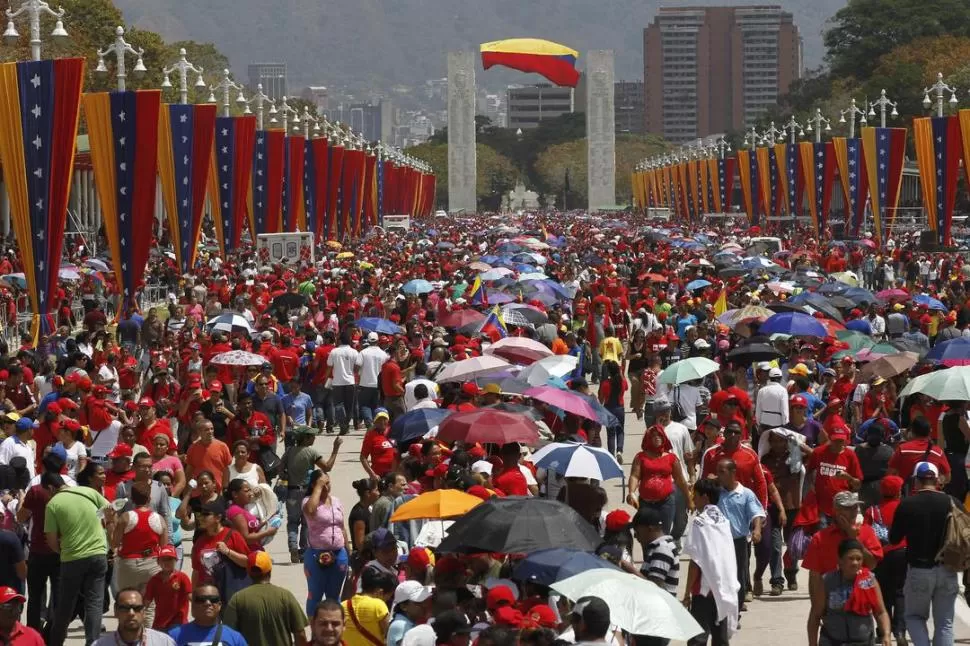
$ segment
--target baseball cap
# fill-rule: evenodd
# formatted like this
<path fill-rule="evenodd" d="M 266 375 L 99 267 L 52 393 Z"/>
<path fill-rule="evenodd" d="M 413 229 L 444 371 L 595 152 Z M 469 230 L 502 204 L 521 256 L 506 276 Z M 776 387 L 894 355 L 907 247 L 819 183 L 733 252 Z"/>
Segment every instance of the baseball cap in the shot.
<path fill-rule="evenodd" d="M 45 414 L 55 415 L 59 415 L 63 412 L 59 404 L 55 401 L 56 402 L 50 402 L 47 406 L 45 410 Z"/>
<path fill-rule="evenodd" d="M 845 508 L 858 506 L 861 502 L 857 493 L 848 491 L 839 491 L 833 498 L 833 505 L 837 507 L 841 507 Z"/>
<path fill-rule="evenodd" d="M 16 422 L 16 432 L 23 432 L 35 428 L 39 425 L 32 419 L 28 417 L 20 417 Z"/>
<path fill-rule="evenodd" d="M 490 475 L 493 473 L 493 464 L 485 460 L 479 460 L 472 464 L 471 469 L 471 473 L 486 473 Z"/>
<path fill-rule="evenodd" d="M 615 509 L 607 514 L 605 518 L 605 526 L 607 531 L 616 532 L 620 531 L 629 526 L 631 519 L 629 513 L 622 509 Z"/>
<path fill-rule="evenodd" d="M 118 443 L 107 455 L 107 457 L 112 459 L 128 457 L 128 458 L 132 457 L 132 447 L 123 443 Z"/>
<path fill-rule="evenodd" d="M 264 574 L 270 574 L 272 570 L 272 560 L 269 554 L 264 551 L 256 551 L 250 553 L 248 557 L 248 569 L 258 571 Z"/>
<path fill-rule="evenodd" d="M 768 374 L 769 378 L 782 378 L 782 373 L 779 367 L 773 367 L 769 369 Z"/>
<path fill-rule="evenodd" d="M 160 550 L 157 559 L 168 558 L 176 559 L 178 558 L 176 550 L 174 546 L 170 545 L 164 545 Z"/>
<path fill-rule="evenodd" d="M 434 628 L 429 624 L 423 624 L 414 627 L 407 631 L 401 641 L 401 646 L 435 646 L 437 638 Z"/>
<path fill-rule="evenodd" d="M 520 628 L 524 618 L 521 611 L 511 606 L 503 606 L 496 609 L 493 614 L 496 625 L 508 626 L 514 628 Z"/>
<path fill-rule="evenodd" d="M 800 376 L 809 376 L 810 372 L 807 366 L 803 363 L 799 363 L 789 369 L 789 374 L 792 374 Z"/>
<path fill-rule="evenodd" d="M 469 396 L 479 396 L 482 392 L 476 384 L 472 382 L 469 382 L 462 385 L 461 390 L 462 393 Z"/>
<path fill-rule="evenodd" d="M 435 560 L 434 556 L 427 548 L 417 546 L 410 549 L 406 562 L 409 567 L 415 570 L 425 570 L 429 567 L 435 565 Z"/>
<path fill-rule="evenodd" d="M 156 402 L 150 397 L 145 396 L 141 398 L 138 402 L 138 407 L 154 407 Z"/>
<path fill-rule="evenodd" d="M 711 347 L 709 342 L 705 339 L 701 338 L 702 339 L 697 339 L 694 343 L 694 347 L 697 349 L 708 349 Z"/>
<path fill-rule="evenodd" d="M 610 610 L 606 603 L 600 598 L 591 596 L 587 596 L 579 599 L 572 609 L 571 614 L 578 616 L 586 623 L 590 623 L 595 625 L 610 626 Z"/>
<path fill-rule="evenodd" d="M 7 412 L 2 414 L 2 419 L 9 423 L 13 423 L 17 422 L 20 418 L 20 414 L 13 412 Z"/>
<path fill-rule="evenodd" d="M 270 330 L 265 330 L 260 334 L 260 338 L 263 340 L 270 340 L 273 338 L 273 334 Z"/>
<path fill-rule="evenodd" d="M 290 431 L 295 435 L 316 435 L 316 430 L 309 426 L 305 425 L 297 425 Z"/>
<path fill-rule="evenodd" d="M 872 386 L 877 386 L 882 384 L 886 382 L 886 379 L 882 377 L 876 377 L 872 382 Z"/>
<path fill-rule="evenodd" d="M 217 380 L 213 380 L 209 386 L 209 392 L 223 392 L 223 385 L 221 381 Z"/>
<path fill-rule="evenodd" d="M 901 477 L 894 475 L 886 475 L 880 482 L 880 492 L 883 497 L 898 497 L 903 488 L 904 482 Z"/>
<path fill-rule="evenodd" d="M 384 408 L 377 408 L 375 411 L 374 418 L 375 420 L 379 418 L 389 419 L 389 412 Z"/>
<path fill-rule="evenodd" d="M 5 587 L 0 587 L 0 604 L 4 604 L 13 602 L 26 603 L 26 598 L 11 587 L 3 586 Z"/>
<path fill-rule="evenodd" d="M 555 628 L 559 623 L 558 618 L 555 612 L 549 605 L 543 604 L 538 604 L 531 607 L 528 612 L 527 618 L 541 627 L 548 628 Z"/>
<path fill-rule="evenodd" d="M 387 528 L 381 527 L 371 533 L 371 543 L 374 548 L 379 548 L 392 546 L 396 546 L 397 542 L 395 537 L 393 535 Z"/>
<path fill-rule="evenodd" d="M 55 455 L 65 462 L 67 459 L 67 452 L 66 448 L 62 445 L 58 443 L 58 444 L 51 446 L 50 454 Z"/>
<path fill-rule="evenodd" d="M 829 439 L 835 441 L 840 440 L 847 441 L 850 436 L 849 430 L 843 426 L 839 426 L 832 429 L 829 433 Z"/>
<path fill-rule="evenodd" d="M 493 613 L 504 604 L 511 605 L 515 603 L 515 596 L 512 590 L 507 585 L 498 585 L 488 590 L 486 597 L 486 608 Z"/>
<path fill-rule="evenodd" d="M 501 387 L 496 383 L 487 383 L 483 389 L 483 393 L 490 394 L 501 394 Z"/>
<path fill-rule="evenodd" d="M 791 396 L 789 404 L 793 407 L 803 407 L 807 408 L 807 400 L 804 396 L 796 394 Z"/>
<path fill-rule="evenodd" d="M 939 471 L 936 465 L 930 462 L 922 461 L 917 463 L 914 469 L 913 476 L 918 479 L 934 479 L 939 477 Z"/>
<path fill-rule="evenodd" d="M 431 587 L 423 585 L 417 581 L 410 580 L 400 583 L 396 588 L 394 593 L 393 604 L 396 605 L 408 601 L 421 603 L 431 597 L 433 590 Z"/>
<path fill-rule="evenodd" d="M 767 371 L 771 370 L 771 365 L 769 362 L 763 361 L 759 363 L 758 362 L 757 369 L 763 371 Z"/>
<path fill-rule="evenodd" d="M 472 627 L 465 615 L 457 610 L 449 610 L 437 615 L 432 626 L 437 637 L 439 643 L 447 642 L 453 635 L 460 634 L 468 634 L 472 632 Z"/>
<path fill-rule="evenodd" d="M 637 510 L 630 525 L 630 529 L 640 526 L 662 526 L 664 522 L 663 515 L 656 509 L 651 507 L 643 506 Z"/>

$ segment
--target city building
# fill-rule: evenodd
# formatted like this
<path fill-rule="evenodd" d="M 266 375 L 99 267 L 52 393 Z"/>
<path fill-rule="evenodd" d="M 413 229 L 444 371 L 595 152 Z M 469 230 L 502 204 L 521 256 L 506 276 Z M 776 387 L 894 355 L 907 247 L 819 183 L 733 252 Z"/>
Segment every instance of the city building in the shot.
<path fill-rule="evenodd" d="M 537 127 L 540 121 L 557 117 L 574 112 L 574 88 L 553 86 L 548 84 L 540 84 L 533 86 L 510 86 L 507 91 L 507 127 L 511 129 L 528 129 Z"/>
<path fill-rule="evenodd" d="M 329 93 L 327 87 L 323 86 L 308 86 L 302 91 L 300 96 L 305 100 L 312 102 L 316 107 L 316 113 L 322 114 L 329 109 Z"/>
<path fill-rule="evenodd" d="M 507 115 L 504 108 L 503 97 L 499 94 L 488 93 L 484 88 L 478 88 L 476 99 L 476 114 L 487 117 L 495 127 L 504 128 Z"/>
<path fill-rule="evenodd" d="M 645 127 L 647 132 L 658 134 L 675 143 L 685 142 L 717 132 L 740 130 L 751 126 L 764 111 L 776 104 L 777 100 L 802 73 L 802 41 L 791 14 L 776 6 L 745 6 L 741 7 L 661 7 L 652 24 L 644 30 Z"/>
<path fill-rule="evenodd" d="M 287 96 L 287 74 L 286 63 L 253 63 L 248 66 L 249 87 L 255 89 L 257 85 L 262 84 L 263 92 L 275 101 L 279 101 L 282 97 Z"/>
<path fill-rule="evenodd" d="M 615 133 L 620 134 L 642 134 L 644 130 L 644 83 L 640 81 L 620 81 L 614 83 L 614 103 Z"/>
<path fill-rule="evenodd" d="M 328 120 L 349 125 L 356 132 L 361 133 L 367 141 L 380 141 L 391 143 L 394 138 L 395 115 L 392 102 L 386 100 L 382 100 L 375 104 L 369 103 L 356 103 L 348 105 L 340 104 L 323 112 Z"/>

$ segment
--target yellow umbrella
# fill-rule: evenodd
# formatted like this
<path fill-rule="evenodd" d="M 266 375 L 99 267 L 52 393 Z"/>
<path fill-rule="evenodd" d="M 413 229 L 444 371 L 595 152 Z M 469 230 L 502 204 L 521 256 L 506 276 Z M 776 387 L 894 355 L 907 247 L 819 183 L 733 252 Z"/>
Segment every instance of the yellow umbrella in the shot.
<path fill-rule="evenodd" d="M 342 244 L 339 242 L 335 240 L 329 240 L 325 243 L 329 248 L 337 250 L 342 248 Z"/>
<path fill-rule="evenodd" d="M 346 259 L 350 259 L 354 257 L 354 253 L 347 251 L 345 251 L 338 254 L 337 253 L 336 259 L 341 260 Z"/>
<path fill-rule="evenodd" d="M 393 522 L 397 522 L 418 519 L 441 519 L 457 517 L 462 515 L 483 502 L 480 498 L 454 489 L 440 489 L 422 494 L 402 505 L 394 511 L 390 519 Z"/>
<path fill-rule="evenodd" d="M 372 263 L 364 261 L 360 261 L 358 266 L 362 269 L 372 269 L 375 267 Z"/>
<path fill-rule="evenodd" d="M 835 273 L 830 276 L 838 281 L 851 286 L 857 287 L 859 283 L 858 278 L 853 272 L 846 271 L 846 272 Z"/>

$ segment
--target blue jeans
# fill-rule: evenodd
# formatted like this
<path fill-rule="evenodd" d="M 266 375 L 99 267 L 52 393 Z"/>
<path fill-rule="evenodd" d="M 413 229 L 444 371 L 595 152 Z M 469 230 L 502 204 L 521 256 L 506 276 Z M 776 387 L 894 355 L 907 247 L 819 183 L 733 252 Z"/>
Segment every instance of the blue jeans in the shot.
<path fill-rule="evenodd" d="M 606 407 L 608 411 L 614 415 L 619 421 L 619 427 L 607 428 L 607 437 L 608 449 L 612 456 L 618 452 L 622 454 L 624 446 L 625 408 L 621 405 L 616 407 Z"/>
<path fill-rule="evenodd" d="M 345 386 L 334 386 L 332 389 L 332 397 L 334 405 L 335 418 L 340 427 L 341 433 L 346 433 L 349 429 L 352 420 L 357 419 L 357 412 L 355 406 L 355 385 L 347 385 Z"/>
<path fill-rule="evenodd" d="M 359 418 L 369 429 L 372 424 L 374 417 L 374 412 L 380 405 L 380 394 L 377 387 L 369 387 L 359 386 L 357 393 L 357 398 L 359 414 Z"/>
<path fill-rule="evenodd" d="M 84 626 L 86 643 L 93 643 L 101 635 L 101 624 L 104 611 L 103 604 L 105 589 L 105 580 L 107 572 L 107 559 L 104 554 L 61 563 L 57 597 L 62 600 L 73 600 L 81 597 L 84 610 Z M 62 601 L 53 608 L 53 619 L 49 644 L 56 646 L 62 646 L 66 640 L 68 627 L 74 615 L 76 604 Z"/>
<path fill-rule="evenodd" d="M 336 559 L 332 565 L 323 568 L 318 561 L 319 555 L 324 551 L 308 547 L 304 555 L 304 572 L 307 580 L 308 592 L 306 604 L 306 611 L 308 616 L 312 616 L 315 608 L 319 602 L 325 599 L 331 599 L 339 603 L 342 587 L 347 574 L 349 560 L 346 548 L 341 548 L 336 554 Z"/>
<path fill-rule="evenodd" d="M 905 599 L 905 624 L 912 643 L 918 646 L 930 644 L 927 622 L 930 616 L 931 608 L 934 624 L 934 634 L 932 642 L 933 646 L 953 646 L 954 642 L 953 628 L 956 599 L 959 591 L 957 574 L 941 565 L 930 568 L 917 568 L 909 566 L 902 594 Z"/>
<path fill-rule="evenodd" d="M 287 494 L 287 498 L 285 503 L 287 520 L 286 524 L 288 545 L 288 549 L 292 550 L 297 549 L 305 549 L 307 544 L 306 529 L 306 522 L 302 510 L 302 502 L 307 493 L 306 488 L 299 488 L 297 489 L 288 489 Z"/>
<path fill-rule="evenodd" d="M 314 418 L 321 424 L 324 420 L 331 430 L 334 426 L 334 408 L 332 394 L 332 390 L 321 385 L 317 385 L 314 389 L 312 396 L 314 407 Z"/>
<path fill-rule="evenodd" d="M 670 535 L 672 530 L 676 508 L 675 496 L 673 493 L 662 501 L 655 502 L 647 501 L 643 499 L 639 499 L 639 507 L 650 507 L 655 509 L 661 513 L 663 520 L 663 531 L 665 535 Z"/>

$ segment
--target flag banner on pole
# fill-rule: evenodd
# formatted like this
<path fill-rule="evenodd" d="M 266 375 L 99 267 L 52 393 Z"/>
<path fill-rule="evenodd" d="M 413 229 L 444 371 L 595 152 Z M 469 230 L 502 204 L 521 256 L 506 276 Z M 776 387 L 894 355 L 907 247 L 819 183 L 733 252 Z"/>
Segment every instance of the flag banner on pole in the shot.
<path fill-rule="evenodd" d="M 363 222 L 364 229 L 369 229 L 377 224 L 377 195 L 376 172 L 377 160 L 376 155 L 366 155 L 364 181 L 365 192 Z"/>
<path fill-rule="evenodd" d="M 711 182 L 713 176 L 711 170 L 710 159 L 701 159 L 699 164 L 701 191 L 701 201 L 704 213 L 710 213 L 713 203 L 713 194 Z"/>
<path fill-rule="evenodd" d="M 741 186 L 742 198 L 749 221 L 749 224 L 753 226 L 758 224 L 758 218 L 757 205 L 760 200 L 759 196 L 755 155 L 749 150 L 738 150 L 737 155 L 738 172 Z"/>
<path fill-rule="evenodd" d="M 867 173 L 876 242 L 882 245 L 884 232 L 891 233 L 901 188 L 903 167 L 905 158 L 906 128 L 886 128 L 862 127 L 863 158 Z M 924 200 L 924 208 L 933 204 L 933 200 Z M 914 120 L 914 129 L 918 126 Z"/>
<path fill-rule="evenodd" d="M 964 160 L 963 167 L 967 177 L 967 185 L 970 186 L 970 110 L 959 110 L 958 116 L 960 127 L 962 149 L 963 159 Z"/>
<path fill-rule="evenodd" d="M 948 246 L 952 243 L 951 233 L 953 212 L 955 204 L 956 188 L 963 145 L 960 130 L 960 118 L 956 116 L 947 117 L 928 117 L 915 119 L 913 124 L 917 159 L 919 166 L 924 208 L 927 212 L 929 230 L 935 232 L 938 243 Z"/>
<path fill-rule="evenodd" d="M 329 151 L 330 156 L 329 163 L 329 175 L 328 180 L 329 186 L 328 213 L 326 233 L 327 239 L 343 239 L 343 228 L 340 218 L 340 212 L 341 182 L 343 170 L 345 149 L 341 146 L 330 146 Z"/>
<path fill-rule="evenodd" d="M 686 179 L 686 163 L 680 163 L 675 166 L 675 172 L 674 174 L 676 186 L 676 194 L 679 205 L 678 212 L 686 219 L 691 220 L 691 214 L 690 203 L 688 199 L 688 191 Z"/>
<path fill-rule="evenodd" d="M 770 157 L 769 153 L 772 152 L 766 147 L 760 147 L 755 150 L 755 159 L 757 170 L 757 177 L 759 190 L 757 195 L 760 202 L 762 212 L 768 217 L 774 214 L 772 209 L 774 201 L 771 193 L 773 183 L 771 179 Z M 768 226 L 767 219 L 766 226 Z"/>
<path fill-rule="evenodd" d="M 160 90 L 147 90 L 89 94 L 84 95 L 84 106 L 89 135 L 91 157 L 105 231 L 118 288 L 124 299 L 122 310 L 132 311 L 138 291 L 142 285 L 152 240 L 156 191 L 156 177 L 159 170 L 160 122 L 164 112 Z M 208 172 L 208 158 L 204 169 Z"/>
<path fill-rule="evenodd" d="M 352 214 L 356 205 L 358 180 L 357 175 L 358 151 L 351 149 L 346 149 L 344 153 L 343 174 L 341 180 L 341 189 L 342 195 L 340 217 L 338 229 L 342 240 L 345 236 L 353 236 L 353 225 Z"/>
<path fill-rule="evenodd" d="M 377 225 L 383 228 L 384 222 L 384 214 L 386 189 L 385 185 L 386 179 L 386 171 L 387 167 L 390 162 L 386 161 L 378 160 L 376 167 L 376 174 L 377 196 L 376 200 L 377 216 Z"/>
<path fill-rule="evenodd" d="M 695 220 L 699 217 L 700 209 L 698 199 L 699 192 L 698 187 L 698 162 L 695 160 L 691 160 L 685 163 L 687 194 L 687 201 L 691 219 Z"/>
<path fill-rule="evenodd" d="M 776 143 L 773 147 L 773 151 L 775 168 L 775 172 L 777 179 L 776 199 L 777 207 L 777 215 L 790 216 L 790 206 L 789 202 L 790 192 L 790 183 L 788 177 L 788 164 L 787 145 L 783 143 Z"/>
<path fill-rule="evenodd" d="M 38 342 L 40 333 L 54 331 L 53 313 L 57 310 L 57 286 L 67 213 L 67 204 L 72 179 L 85 59 L 66 59 L 0 64 L 0 163 L 10 204 L 11 222 L 23 265 L 29 305 L 33 316 L 31 327 L 34 344 Z"/>
<path fill-rule="evenodd" d="M 327 139 L 323 138 L 305 140 L 303 193 L 304 197 L 304 209 L 306 216 L 306 229 L 313 233 L 315 243 L 320 241 L 326 216 L 326 207 L 328 194 L 327 175 L 328 162 Z"/>
<path fill-rule="evenodd" d="M 197 252 L 214 143 L 216 111 L 216 105 L 164 104 L 158 122 L 159 127 L 157 156 L 158 171 L 171 239 L 180 273 L 186 274 L 192 271 Z"/>
<path fill-rule="evenodd" d="M 281 203 L 282 207 L 283 227 L 285 232 L 306 231 L 306 226 L 303 194 L 304 190 L 305 138 L 301 136 L 287 136 L 284 142 L 284 176 Z"/>
<path fill-rule="evenodd" d="M 214 164 L 216 172 L 210 175 L 210 181 L 215 183 L 215 191 L 210 190 L 210 202 L 213 206 L 213 220 L 223 253 L 229 253 L 240 247 L 243 224 L 246 217 L 247 201 L 250 192 L 256 131 L 256 117 L 252 115 L 234 117 L 216 117 Z"/>
<path fill-rule="evenodd" d="M 734 181 L 737 165 L 737 159 L 733 157 L 723 158 L 718 160 L 718 187 L 720 194 L 720 212 L 729 212 L 733 205 Z"/>
<path fill-rule="evenodd" d="M 254 163 L 253 188 L 253 207 L 255 230 L 257 234 L 282 232 L 281 216 L 282 212 L 285 153 L 285 133 L 280 130 L 268 130 L 256 132 Z"/>
<path fill-rule="evenodd" d="M 434 211 L 436 195 L 435 191 L 436 181 L 435 175 L 430 173 L 423 176 L 423 194 L 425 197 L 425 204 L 423 216 L 427 217 L 431 217 Z"/>
<path fill-rule="evenodd" d="M 793 218 L 798 217 L 804 188 L 800 170 L 800 151 L 799 144 L 795 143 L 781 144 L 785 150 L 785 175 L 787 210 L 789 216 Z"/>
<path fill-rule="evenodd" d="M 834 179 L 835 163 L 834 145 L 830 142 L 819 143 L 801 142 L 799 146 L 801 167 L 806 189 L 809 195 L 809 210 L 816 235 L 820 235 L 827 225 L 827 220 L 831 202 L 832 183 Z"/>
<path fill-rule="evenodd" d="M 859 236 L 866 206 L 866 200 L 868 193 L 868 180 L 864 169 L 863 150 L 860 139 L 854 138 L 835 137 L 832 141 L 839 174 L 843 197 L 846 205 L 846 215 L 845 232 L 853 237 Z"/>
<path fill-rule="evenodd" d="M 643 209 L 645 200 L 644 200 L 641 192 L 640 171 L 635 171 L 631 173 L 631 186 L 633 197 L 633 205 L 635 209 Z"/>
<path fill-rule="evenodd" d="M 367 163 L 367 155 L 365 151 L 356 151 L 358 159 L 357 161 L 356 194 L 352 215 L 353 223 L 353 234 L 355 238 L 360 236 L 361 232 L 364 227 L 364 215 L 367 198 L 366 167 Z"/>

